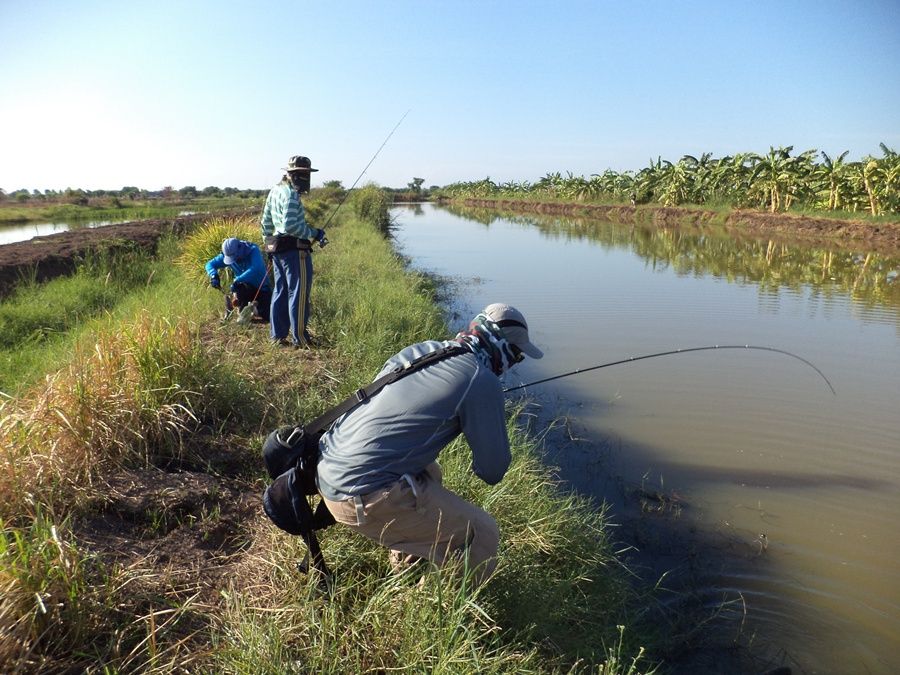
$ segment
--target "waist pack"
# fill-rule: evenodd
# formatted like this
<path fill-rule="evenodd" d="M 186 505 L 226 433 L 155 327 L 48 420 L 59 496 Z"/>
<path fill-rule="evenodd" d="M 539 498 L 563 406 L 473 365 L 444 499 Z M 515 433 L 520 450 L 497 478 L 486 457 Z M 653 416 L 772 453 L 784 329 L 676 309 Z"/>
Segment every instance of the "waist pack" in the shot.
<path fill-rule="evenodd" d="M 278 234 L 264 237 L 264 249 L 266 253 L 279 253 L 291 250 L 311 251 L 312 248 L 310 240 L 300 238 L 285 234 Z"/>
<path fill-rule="evenodd" d="M 367 401 L 387 385 L 440 360 L 469 352 L 467 348 L 454 344 L 429 353 L 402 367 L 397 368 L 368 385 L 308 424 L 281 427 L 270 433 L 263 444 L 263 458 L 268 474 L 273 480 L 263 495 L 264 512 L 277 527 L 291 534 L 303 537 L 308 549 L 306 556 L 297 567 L 304 572 L 308 572 L 311 555 L 313 568 L 326 578 L 330 577 L 315 532 L 336 522 L 321 498 L 314 511 L 309 499 L 319 493 L 316 486 L 316 468 L 319 458 L 319 440 L 325 432 L 339 417 Z"/>

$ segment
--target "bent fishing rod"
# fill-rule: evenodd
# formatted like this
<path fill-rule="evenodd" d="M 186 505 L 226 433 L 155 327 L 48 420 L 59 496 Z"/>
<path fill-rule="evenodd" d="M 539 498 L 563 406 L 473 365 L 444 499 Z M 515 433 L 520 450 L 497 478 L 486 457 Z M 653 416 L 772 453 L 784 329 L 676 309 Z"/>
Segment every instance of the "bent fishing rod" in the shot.
<path fill-rule="evenodd" d="M 346 200 L 349 195 L 385 146 L 389 140 L 411 110 L 409 108 L 403 115 L 388 135 L 351 186 L 345 193 L 338 205 L 330 215 L 324 224 L 321 229 L 324 230 L 328 225 Z"/>
<path fill-rule="evenodd" d="M 664 356 L 711 350 L 738 349 L 767 351 L 785 355 L 800 361 L 814 370 L 825 382 L 835 397 L 837 393 L 831 383 L 821 370 L 809 361 L 793 353 L 772 347 L 748 345 L 714 345 L 672 350 L 623 359 L 586 368 L 579 369 L 502 390 L 506 393 L 543 383 L 578 374 L 641 360 Z"/>

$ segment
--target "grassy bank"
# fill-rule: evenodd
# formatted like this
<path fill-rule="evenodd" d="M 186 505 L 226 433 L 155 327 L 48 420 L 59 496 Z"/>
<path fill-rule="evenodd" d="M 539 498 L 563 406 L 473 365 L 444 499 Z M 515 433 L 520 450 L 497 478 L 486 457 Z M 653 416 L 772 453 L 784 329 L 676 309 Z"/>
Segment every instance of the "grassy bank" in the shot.
<path fill-rule="evenodd" d="M 375 191 L 361 190 L 329 233 L 330 247 L 316 253 L 312 330 L 324 346 L 312 352 L 270 347 L 265 326 L 220 323 L 221 299 L 197 279 L 197 266 L 221 240 L 220 222 L 195 233 L 176 250 L 164 248 L 162 264 L 170 271 L 150 285 L 130 291 L 135 304 L 123 303 L 79 338 L 73 358 L 55 375 L 3 404 L 0 434 L 0 664 L 2 671 L 200 672 L 642 672 L 648 668 L 640 649 L 638 602 L 613 554 L 603 514 L 580 499 L 561 494 L 537 458 L 533 439 L 521 431 L 516 407 L 508 409 L 515 461 L 500 485 L 487 487 L 471 475 L 469 449 L 459 440 L 441 454 L 448 485 L 495 514 L 503 533 L 497 577 L 476 592 L 468 588 L 463 576 L 417 570 L 401 577 L 392 575 L 385 551 L 336 526 L 323 533 L 322 544 L 338 580 L 329 593 L 294 569 L 304 546 L 271 525 L 262 513 L 259 498 L 264 485 L 259 442 L 274 425 L 312 416 L 371 378 L 387 356 L 411 342 L 448 335 L 429 280 L 407 270 L 373 220 L 384 223 L 384 202 Z M 254 218 L 224 224 L 236 236 L 257 237 Z M 321 218 L 328 210 L 311 208 L 311 218 Z"/>

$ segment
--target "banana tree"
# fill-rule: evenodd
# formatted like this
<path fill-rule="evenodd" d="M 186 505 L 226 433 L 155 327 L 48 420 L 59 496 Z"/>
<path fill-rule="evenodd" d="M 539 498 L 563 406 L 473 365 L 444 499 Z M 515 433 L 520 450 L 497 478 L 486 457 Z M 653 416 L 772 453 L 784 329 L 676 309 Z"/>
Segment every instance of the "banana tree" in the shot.
<path fill-rule="evenodd" d="M 660 190 L 663 174 L 663 162 L 659 156 L 656 161 L 651 160 L 649 166 L 640 170 L 635 178 L 635 182 L 638 201 L 644 202 L 653 200 L 657 200 L 657 191 Z"/>
<path fill-rule="evenodd" d="M 790 156 L 794 146 L 775 148 L 771 146 L 769 152 L 764 156 L 758 158 L 749 177 L 749 185 L 751 192 L 761 194 L 770 211 L 774 213 L 784 205 L 785 211 L 790 205 L 792 200 L 801 193 L 803 185 L 802 181 L 809 175 L 815 150 L 809 150 L 795 157 Z"/>
<path fill-rule="evenodd" d="M 900 154 L 889 148 L 883 142 L 880 145 L 884 156 L 879 160 L 884 180 L 882 199 L 885 209 L 893 213 L 900 211 Z"/>
<path fill-rule="evenodd" d="M 843 161 L 850 151 L 845 151 L 833 160 L 824 150 L 821 154 L 824 162 L 816 167 L 815 175 L 821 180 L 828 193 L 827 210 L 838 210 L 842 205 L 842 197 L 850 192 L 850 184 L 848 180 L 848 165 Z"/>
<path fill-rule="evenodd" d="M 691 180 L 689 169 L 683 159 L 674 164 L 665 159 L 663 162 L 662 174 L 660 178 L 660 183 L 662 187 L 662 193 L 659 200 L 666 206 L 675 206 L 686 201 Z"/>
<path fill-rule="evenodd" d="M 711 159 L 713 153 L 703 153 L 699 159 L 691 155 L 684 155 L 680 162 L 685 168 L 688 178 L 687 201 L 698 204 L 706 203 L 711 195 L 714 165 Z"/>

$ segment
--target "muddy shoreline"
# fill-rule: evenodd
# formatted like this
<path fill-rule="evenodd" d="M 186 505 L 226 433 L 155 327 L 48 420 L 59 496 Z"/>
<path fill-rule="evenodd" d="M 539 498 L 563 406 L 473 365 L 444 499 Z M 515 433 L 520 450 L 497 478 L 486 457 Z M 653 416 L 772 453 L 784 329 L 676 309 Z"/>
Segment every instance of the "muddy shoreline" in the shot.
<path fill-rule="evenodd" d="M 22 279 L 32 279 L 40 282 L 71 273 L 79 262 L 91 253 L 105 251 L 113 252 L 137 247 L 151 255 L 155 254 L 158 242 L 166 234 L 182 235 L 211 216 L 205 214 L 163 219 L 142 220 L 93 228 L 85 228 L 36 237 L 26 241 L 0 245 L 0 298 L 7 296 Z"/>
<path fill-rule="evenodd" d="M 715 211 L 683 207 L 604 205 L 545 203 L 515 200 L 489 199 L 466 199 L 457 202 L 469 207 L 564 216 L 597 218 L 628 224 L 643 224 L 669 228 L 682 227 L 706 227 L 721 226 L 732 235 L 779 239 L 802 239 L 812 244 L 856 250 L 870 251 L 890 255 L 900 255 L 900 222 L 873 222 L 861 220 L 845 220 L 737 209 L 725 215 Z"/>

